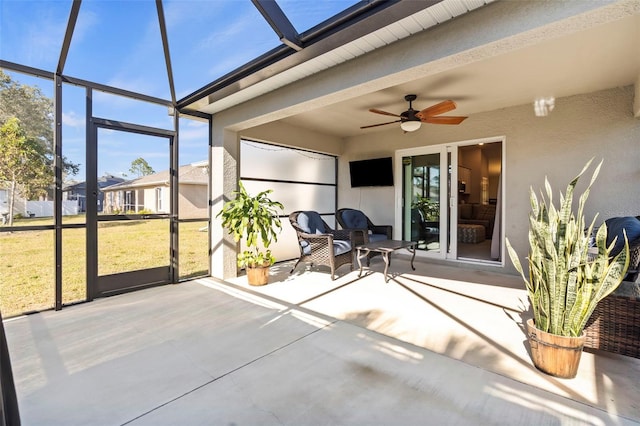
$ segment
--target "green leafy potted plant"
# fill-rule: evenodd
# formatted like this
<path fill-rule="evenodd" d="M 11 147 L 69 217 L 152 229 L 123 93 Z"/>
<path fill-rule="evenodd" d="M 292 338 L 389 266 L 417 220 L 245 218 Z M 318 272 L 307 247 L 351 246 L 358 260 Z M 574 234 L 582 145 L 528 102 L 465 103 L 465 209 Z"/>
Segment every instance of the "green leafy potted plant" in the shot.
<path fill-rule="evenodd" d="M 267 285 L 269 268 L 276 260 L 269 249 L 271 243 L 277 241 L 277 236 L 282 227 L 278 214 L 278 209 L 283 210 L 283 205 L 279 202 L 271 200 L 269 196 L 272 190 L 263 191 L 254 196 L 248 194 L 240 181 L 238 191 L 234 192 L 235 198 L 226 203 L 216 217 L 222 216 L 222 224 L 233 236 L 236 243 L 245 237 L 248 250 L 238 253 L 237 260 L 239 267 L 246 268 L 248 281 L 252 285 Z"/>
<path fill-rule="evenodd" d="M 607 248 L 606 241 L 607 230 L 605 224 L 599 228 L 596 234 L 594 247 L 590 247 L 589 243 L 596 217 L 586 228 L 583 211 L 591 187 L 599 172 L 602 162 L 595 169 L 588 187 L 580 197 L 577 214 L 572 213 L 573 193 L 578 180 L 591 164 L 591 159 L 578 175 L 570 182 L 564 195 L 560 192 L 560 210 L 554 208 L 551 185 L 545 177 L 546 200 L 542 191 L 540 203 L 531 187 L 530 192 L 531 212 L 529 216 L 529 231 L 528 280 L 525 276 L 517 254 L 506 238 L 506 245 L 512 262 L 525 282 L 534 318 L 526 321 L 532 358 L 535 366 L 546 373 L 563 378 L 572 378 L 576 376 L 584 341 L 583 330 L 597 303 L 617 288 L 626 273 L 629 260 L 628 242 L 625 234 L 625 249 L 612 260 L 609 255 L 615 241 Z"/>
<path fill-rule="evenodd" d="M 440 209 L 439 202 L 427 197 L 417 196 L 417 197 L 412 206 L 412 208 L 416 208 L 421 210 L 423 214 L 425 221 L 438 223 L 440 214 Z"/>

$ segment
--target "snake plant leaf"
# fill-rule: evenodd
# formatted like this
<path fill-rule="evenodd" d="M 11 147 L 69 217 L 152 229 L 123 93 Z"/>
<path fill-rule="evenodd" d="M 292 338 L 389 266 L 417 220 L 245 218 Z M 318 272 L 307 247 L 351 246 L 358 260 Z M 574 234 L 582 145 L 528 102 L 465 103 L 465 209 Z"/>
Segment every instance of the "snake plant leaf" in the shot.
<path fill-rule="evenodd" d="M 626 273 L 629 261 L 628 242 L 625 235 L 625 248 L 614 258 L 609 257 L 616 241 L 606 246 L 606 224 L 598 229 L 595 239 L 596 254 L 589 253 L 589 240 L 594 230 L 597 214 L 587 227 L 584 212 L 590 190 L 601 170 L 602 161 L 596 166 L 588 185 L 578 199 L 577 213 L 573 211 L 574 193 L 579 180 L 592 164 L 591 158 L 577 176 L 568 183 L 565 193 L 559 192 L 559 208 L 553 204 L 553 189 L 545 176 L 544 187 L 539 199 L 532 187 L 529 191 L 531 210 L 529 217 L 529 254 L 527 258 L 529 273 L 527 278 L 516 252 L 507 238 L 506 243 L 509 257 L 525 283 L 534 316 L 536 328 L 550 333 L 567 336 L 580 336 L 597 303 L 617 288 Z"/>

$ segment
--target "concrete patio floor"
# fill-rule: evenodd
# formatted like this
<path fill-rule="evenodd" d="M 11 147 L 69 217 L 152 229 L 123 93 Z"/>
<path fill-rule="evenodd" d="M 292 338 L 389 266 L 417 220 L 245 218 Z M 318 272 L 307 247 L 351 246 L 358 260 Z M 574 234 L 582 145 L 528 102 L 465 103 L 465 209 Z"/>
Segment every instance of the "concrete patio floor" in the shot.
<path fill-rule="evenodd" d="M 290 264 L 275 265 L 268 286 L 249 287 L 244 276 L 225 282 L 203 279 L 111 297 L 53 312 L 45 312 L 5 322 L 23 425 L 64 425 L 325 424 L 483 424 L 640 424 L 640 360 L 601 352 L 584 352 L 576 379 L 555 379 L 532 367 L 522 325 L 526 315 L 527 299 L 519 278 L 460 267 L 416 261 L 417 270 L 410 273 L 409 262 L 401 255 L 392 260 L 390 282 L 384 283 L 382 261 L 375 259 L 365 277 L 340 267 L 337 280 L 331 282 L 327 269 L 300 267 L 289 276 Z"/>

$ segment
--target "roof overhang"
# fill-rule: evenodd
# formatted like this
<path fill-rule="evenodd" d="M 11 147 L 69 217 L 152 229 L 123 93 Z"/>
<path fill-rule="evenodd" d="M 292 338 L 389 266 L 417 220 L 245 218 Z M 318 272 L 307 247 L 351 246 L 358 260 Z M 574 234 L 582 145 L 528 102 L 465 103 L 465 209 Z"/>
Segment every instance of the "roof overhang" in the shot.
<path fill-rule="evenodd" d="M 379 31 L 389 31 L 388 27 L 399 21 L 409 18 L 428 9 L 432 9 L 431 25 L 481 6 L 495 0 L 453 0 L 389 1 L 376 0 L 368 2 L 361 2 L 304 33 L 300 34 L 295 47 L 291 47 L 291 43 L 285 43 L 180 100 L 177 104 L 179 110 L 204 112 L 211 114 L 227 108 L 327 68 L 326 63 L 321 57 L 330 52 L 334 52 L 346 60 L 354 57 L 353 50 L 348 48 L 348 44 Z M 285 72 L 304 65 L 305 71 L 290 73 L 276 83 L 264 84 Z M 403 37 L 393 35 L 393 41 Z M 372 50 L 377 46 L 370 46 Z M 255 89 L 249 92 L 249 88 Z"/>

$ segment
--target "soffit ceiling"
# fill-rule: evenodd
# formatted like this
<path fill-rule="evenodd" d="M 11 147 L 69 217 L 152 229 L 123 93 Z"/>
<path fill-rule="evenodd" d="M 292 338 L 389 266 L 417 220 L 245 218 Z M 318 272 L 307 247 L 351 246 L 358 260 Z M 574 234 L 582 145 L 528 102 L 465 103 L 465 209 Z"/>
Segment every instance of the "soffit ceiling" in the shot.
<path fill-rule="evenodd" d="M 406 38 L 412 35 L 456 18 L 495 1 L 491 0 L 424 0 L 420 2 L 390 2 L 391 6 L 375 15 L 353 21 L 347 26 L 292 55 L 229 83 L 217 88 L 207 95 L 205 88 L 179 101 L 180 107 L 186 110 L 195 110 L 209 114 L 214 114 L 282 87 Z"/>
<path fill-rule="evenodd" d="M 367 109 L 374 108 L 398 114 L 407 109 L 406 94 L 415 93 L 418 97 L 413 104 L 414 109 L 421 109 L 446 99 L 455 100 L 459 107 L 448 115 L 468 115 L 519 105 L 532 104 L 538 98 L 557 98 L 634 84 L 640 77 L 640 50 L 637 45 L 640 38 L 640 17 L 638 13 L 611 22 L 595 13 L 589 18 L 597 23 L 582 30 L 575 31 L 575 21 L 553 35 L 542 37 L 543 41 L 501 54 L 497 52 L 480 61 L 461 61 L 466 64 L 442 73 L 416 79 L 407 78 L 403 83 L 316 108 L 307 104 L 302 112 L 278 119 L 282 122 L 342 138 L 357 136 L 371 132 L 387 131 L 400 124 L 394 124 L 363 130 L 359 127 L 393 120 L 393 118 L 371 113 Z M 346 56 L 343 61 L 368 53 L 359 51 L 359 45 L 376 44 L 381 47 L 417 32 L 420 26 L 423 30 L 440 23 L 433 15 L 443 11 L 453 17 L 451 4 L 458 5 L 462 3 L 446 0 L 420 13 L 393 24 L 393 30 L 386 28 L 348 44 L 332 55 Z M 283 74 L 225 98 L 214 101 L 203 107 L 204 112 L 215 113 L 297 80 L 290 75 Z M 304 66 L 314 68 L 299 79 L 322 70 L 317 62 L 328 61 L 331 56 L 325 55 Z M 470 7 L 479 7 L 490 2 L 474 2 L 458 9 L 471 11 Z M 326 68 L 336 64 L 330 61 Z M 602 17 L 603 24 L 597 24 Z M 411 32 L 409 26 L 415 26 Z"/>
<path fill-rule="evenodd" d="M 410 81 L 325 107 L 291 116 L 281 121 L 293 125 L 340 137 L 349 137 L 374 132 L 389 130 L 400 123 L 363 130 L 359 127 L 390 121 L 394 118 L 368 112 L 369 107 L 399 114 L 407 109 L 406 94 L 415 94 L 419 97 L 413 103 L 413 107 L 419 110 L 446 99 L 456 100 L 458 108 L 447 115 L 470 115 L 525 104 L 532 104 L 538 98 L 561 97 L 632 85 L 640 78 L 640 15 L 634 15 L 623 19 L 463 66 L 448 72 Z"/>

